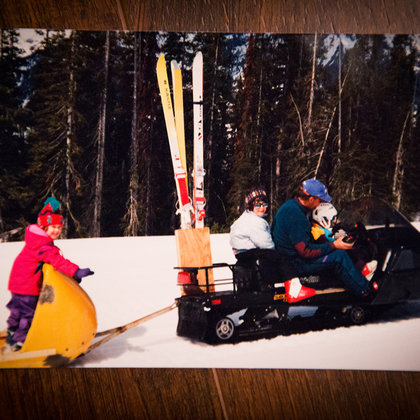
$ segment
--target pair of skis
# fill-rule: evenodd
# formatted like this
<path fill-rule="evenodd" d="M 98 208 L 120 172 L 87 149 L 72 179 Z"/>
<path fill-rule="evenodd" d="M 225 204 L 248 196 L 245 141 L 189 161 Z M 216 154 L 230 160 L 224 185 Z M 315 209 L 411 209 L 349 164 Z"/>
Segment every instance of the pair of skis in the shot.
<path fill-rule="evenodd" d="M 181 229 L 198 228 L 204 227 L 205 209 L 204 184 L 203 134 L 203 62 L 202 53 L 198 52 L 195 57 L 193 63 L 193 104 L 194 126 L 194 167 L 193 174 L 194 182 L 193 201 L 192 205 L 188 192 L 188 186 L 185 144 L 182 79 L 181 69 L 175 60 L 171 61 L 172 85 L 173 90 L 174 106 L 172 106 L 172 101 L 164 54 L 159 57 L 157 65 L 157 75 L 170 149 L 178 198 L 179 208 L 177 212 L 181 218 Z"/>

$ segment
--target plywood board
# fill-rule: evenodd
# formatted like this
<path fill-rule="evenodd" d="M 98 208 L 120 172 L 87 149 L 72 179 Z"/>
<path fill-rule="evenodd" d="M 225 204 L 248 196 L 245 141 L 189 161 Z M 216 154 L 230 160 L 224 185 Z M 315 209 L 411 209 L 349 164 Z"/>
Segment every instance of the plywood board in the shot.
<path fill-rule="evenodd" d="M 177 252 L 177 263 L 179 267 L 200 267 L 212 265 L 212 261 L 210 241 L 210 231 L 208 227 L 198 229 L 184 229 L 176 230 L 175 233 Z M 206 284 L 205 270 L 198 270 L 198 284 L 202 285 Z M 210 289 L 210 291 L 214 291 L 214 284 L 213 270 L 208 270 L 209 284 L 213 285 Z M 200 288 L 205 291 L 205 286 Z"/>

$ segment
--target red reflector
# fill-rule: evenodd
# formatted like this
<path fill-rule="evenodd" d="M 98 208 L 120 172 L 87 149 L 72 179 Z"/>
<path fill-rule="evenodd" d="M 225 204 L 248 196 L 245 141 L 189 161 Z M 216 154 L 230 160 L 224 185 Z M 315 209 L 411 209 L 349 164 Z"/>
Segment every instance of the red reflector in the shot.
<path fill-rule="evenodd" d="M 212 305 L 220 305 L 221 303 L 221 299 L 213 299 L 211 302 Z"/>
<path fill-rule="evenodd" d="M 182 271 L 178 273 L 177 278 L 177 283 L 178 285 L 191 284 L 191 280 L 190 273 L 183 271 Z"/>

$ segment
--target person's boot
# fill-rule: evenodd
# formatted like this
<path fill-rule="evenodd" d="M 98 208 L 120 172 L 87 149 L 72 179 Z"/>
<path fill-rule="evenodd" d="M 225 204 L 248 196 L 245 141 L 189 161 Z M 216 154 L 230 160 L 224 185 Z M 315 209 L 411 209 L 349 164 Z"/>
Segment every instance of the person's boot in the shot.
<path fill-rule="evenodd" d="M 15 342 L 14 338 L 13 338 L 15 333 L 17 329 L 18 328 L 13 328 L 9 327 L 7 330 L 7 334 L 6 343 L 10 345 L 13 345 Z"/>
<path fill-rule="evenodd" d="M 286 292 L 286 296 L 289 303 L 294 303 L 306 299 L 315 295 L 316 293 L 315 289 L 309 288 L 301 284 L 299 278 L 296 277 L 289 280 L 284 283 Z"/>
<path fill-rule="evenodd" d="M 372 278 L 376 270 L 377 266 L 377 261 L 375 260 L 369 261 L 371 262 L 366 263 L 361 272 L 363 272 L 362 273 L 369 282 Z"/>
<path fill-rule="evenodd" d="M 361 296 L 372 299 L 377 293 L 379 289 L 379 284 L 375 281 L 371 282 L 369 282 L 369 285 L 367 291 Z"/>

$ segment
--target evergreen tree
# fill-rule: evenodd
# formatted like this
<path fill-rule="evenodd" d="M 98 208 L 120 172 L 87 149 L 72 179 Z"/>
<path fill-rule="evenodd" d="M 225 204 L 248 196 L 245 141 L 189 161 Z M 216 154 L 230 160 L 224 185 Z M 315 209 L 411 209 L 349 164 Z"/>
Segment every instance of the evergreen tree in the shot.
<path fill-rule="evenodd" d="M 78 176 L 73 164 L 76 148 L 73 129 L 75 119 L 74 108 L 75 92 L 74 57 L 76 53 L 73 36 L 67 37 L 64 32 L 47 34 L 40 48 L 34 52 L 32 59 L 35 63 L 31 70 L 30 77 L 31 90 L 27 108 L 31 111 L 33 118 L 27 137 L 31 150 L 30 156 L 31 160 L 28 172 L 31 180 L 31 200 L 34 208 L 40 207 L 38 203 L 50 195 L 56 196 L 62 203 L 66 221 L 65 233 L 67 229 L 68 215 L 72 214 L 70 202 L 70 184 L 78 183 Z"/>
<path fill-rule="evenodd" d="M 241 206 L 246 192 L 250 187 L 259 185 L 261 182 L 261 167 L 259 159 L 259 135 L 256 120 L 258 109 L 259 90 L 261 85 L 260 76 L 262 69 L 260 65 L 261 61 L 260 57 L 261 53 L 260 45 L 258 35 L 254 34 L 250 34 L 247 48 L 243 79 L 239 98 L 236 104 L 236 125 L 233 164 L 231 175 L 232 179 L 232 184 L 229 195 L 229 200 L 231 203 L 231 217 L 237 217 L 242 209 Z"/>
<path fill-rule="evenodd" d="M 0 233 L 17 227 L 18 219 L 29 217 L 24 211 L 25 207 L 25 180 L 24 175 L 27 163 L 27 149 L 24 137 L 24 132 L 26 127 L 25 114 L 22 108 L 23 102 L 23 93 L 21 89 L 22 79 L 22 66 L 24 62 L 21 56 L 22 51 L 17 46 L 19 33 L 15 30 L 0 30 Z"/>
<path fill-rule="evenodd" d="M 417 163 L 420 156 L 418 110 L 420 90 L 416 64 L 416 51 L 412 36 L 353 36 L 305 35 L 109 32 L 109 43 L 105 32 L 86 31 L 44 32 L 45 39 L 24 62 L 17 46 L 18 32 L 3 29 L 0 40 L 0 172 L 0 232 L 33 221 L 42 199 L 54 194 L 62 203 L 66 218 L 66 237 L 88 236 L 95 219 L 101 236 L 169 234 L 180 225 L 176 213 L 177 199 L 167 135 L 156 78 L 156 63 L 160 52 L 165 53 L 168 65 L 173 58 L 182 66 L 184 88 L 183 92 L 187 161 L 191 175 L 193 158 L 192 61 L 197 51 L 202 51 L 204 58 L 204 128 L 206 222 L 214 231 L 225 231 L 240 211 L 245 191 L 252 186 L 266 187 L 270 198 L 269 219 L 280 205 L 293 195 L 303 179 L 315 176 L 327 184 L 339 209 L 345 202 L 364 195 L 372 195 L 392 201 L 405 212 L 415 214 L 419 204 Z M 355 45 L 344 51 L 339 44 L 350 39 Z M 98 126 L 104 143 L 98 155 Z M 95 191 L 101 192 L 94 217 Z M 94 188 L 98 174 L 102 174 L 101 188 Z M 190 176 L 190 193 L 192 197 L 192 180 Z"/>
<path fill-rule="evenodd" d="M 223 230 L 228 218 L 227 207 L 227 197 L 230 187 L 230 180 L 229 176 L 232 164 L 233 144 L 232 128 L 230 122 L 233 111 L 234 73 L 235 53 L 232 47 L 238 40 L 237 36 L 232 37 L 221 34 L 205 34 L 205 42 L 203 48 L 203 54 L 205 58 L 204 69 L 204 134 L 205 168 L 206 172 L 205 181 L 205 187 L 207 203 L 206 210 L 206 223 L 214 230 Z"/>

